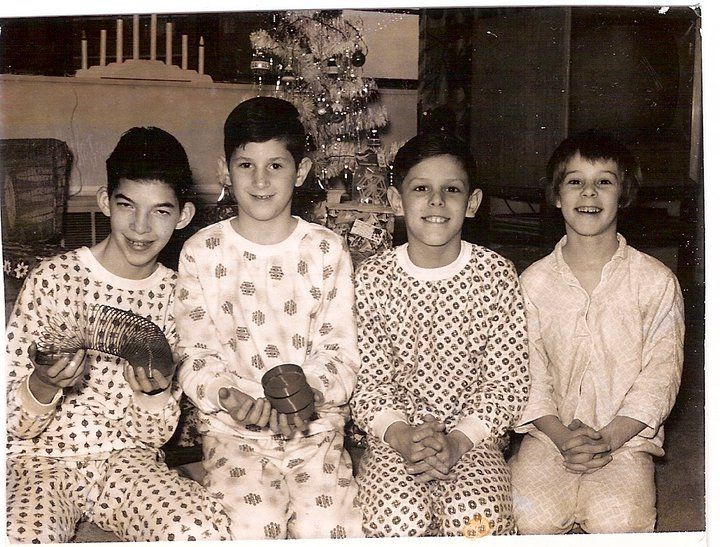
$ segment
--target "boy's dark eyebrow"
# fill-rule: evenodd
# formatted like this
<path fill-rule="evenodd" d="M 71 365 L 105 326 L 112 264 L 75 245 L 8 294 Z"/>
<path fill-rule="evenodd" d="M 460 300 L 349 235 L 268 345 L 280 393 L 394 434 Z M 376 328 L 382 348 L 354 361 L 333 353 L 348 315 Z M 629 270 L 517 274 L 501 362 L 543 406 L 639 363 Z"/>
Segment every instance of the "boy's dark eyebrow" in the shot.
<path fill-rule="evenodd" d="M 459 178 L 454 178 L 450 179 L 447 179 L 443 182 L 457 182 L 467 184 L 469 184 L 469 182 Z M 428 177 L 417 176 L 408 180 L 419 181 L 427 181 L 432 180 Z"/>
<path fill-rule="evenodd" d="M 609 170 L 602 170 L 604 171 L 600 171 L 600 173 L 606 173 L 614 175 L 617 177 L 618 176 L 618 172 L 617 171 Z M 580 173 L 582 171 L 578 170 L 570 170 L 572 171 L 567 171 L 565 172 L 565 176 L 569 175 L 570 174 Z"/>
<path fill-rule="evenodd" d="M 113 199 L 122 199 L 129 202 L 134 203 L 132 199 L 121 193 L 117 193 L 113 195 Z M 174 208 L 175 204 L 171 202 L 161 202 L 163 203 L 154 204 L 154 207 L 170 208 Z"/>
<path fill-rule="evenodd" d="M 253 159 L 248 156 L 238 155 L 237 154 L 234 161 L 243 161 Z M 286 160 L 288 160 L 288 158 L 284 156 L 276 156 L 274 157 L 268 158 L 269 161 Z"/>

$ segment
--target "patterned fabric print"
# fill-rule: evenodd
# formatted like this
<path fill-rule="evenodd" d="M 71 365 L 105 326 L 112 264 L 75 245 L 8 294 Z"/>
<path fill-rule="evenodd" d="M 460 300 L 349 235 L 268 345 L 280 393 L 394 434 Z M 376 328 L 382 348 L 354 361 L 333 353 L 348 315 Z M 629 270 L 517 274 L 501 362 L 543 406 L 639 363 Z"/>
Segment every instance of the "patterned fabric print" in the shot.
<path fill-rule="evenodd" d="M 618 234 L 619 248 L 603 269 L 600 282 L 589 296 L 580 285 L 561 254 L 566 238 L 557 244 L 553 253 L 537 262 L 524 271 L 521 278 L 527 309 L 532 387 L 529 400 L 517 430 L 549 440 L 529 422 L 546 415 L 555 415 L 566 425 L 576 418 L 596 429 L 604 427 L 620 414 L 646 423 L 647 427 L 624 446 L 661 456 L 664 436 L 662 425 L 674 404 L 681 380 L 683 356 L 684 318 L 682 293 L 677 280 L 670 270 L 657 260 L 628 246 L 622 236 Z"/>
<path fill-rule="evenodd" d="M 463 242 L 459 258 L 445 269 L 423 270 L 411 265 L 406 245 L 368 260 L 358 270 L 356 284 L 361 370 L 352 403 L 355 420 L 369 433 L 370 452 L 365 455 L 359 480 L 366 532 L 375 535 L 422 535 L 428 531 L 431 520 L 437 520 L 440 533 L 453 536 L 478 512 L 492 520 L 494 534 L 514 532 L 508 474 L 499 446 L 499 439 L 520 415 L 528 393 L 528 376 L 524 314 L 517 276 L 511 263 L 487 249 Z M 381 441 L 389 424 L 400 419 L 417 426 L 427 413 L 444 422 L 448 430 L 459 429 L 476 445 L 454 469 L 460 474 L 457 483 L 432 482 L 430 486 L 418 485 L 406 473 L 398 455 Z"/>
<path fill-rule="evenodd" d="M 257 245 L 243 238 L 235 232 L 228 220 L 202 229 L 185 244 L 180 260 L 175 314 L 185 359 L 178 375 L 185 391 L 200 411 L 201 432 L 259 438 L 272 436 L 271 430 L 240 426 L 220 407 L 217 394 L 220 387 L 232 386 L 253 397 L 263 396 L 261 378 L 266 371 L 279 364 L 294 363 L 302 366 L 310 385 L 324 394 L 324 404 L 317 408 L 319 419 L 311 423 L 310 434 L 341 429 L 348 413 L 347 403 L 355 384 L 358 363 L 356 331 L 353 310 L 352 270 L 349 256 L 342 240 L 326 228 L 299 220 L 295 231 L 284 241 L 275 245 Z"/>
<path fill-rule="evenodd" d="M 229 538 L 228 519 L 218 503 L 213 500 L 201 485 L 168 469 L 153 450 L 127 449 L 116 453 L 106 460 L 68 461 L 52 458 L 20 456 L 7 459 L 7 500 L 8 536 L 14 541 L 26 543 L 66 542 L 72 538 L 77 523 L 83 515 L 106 531 L 112 532 L 125 541 L 220 540 Z"/>
<path fill-rule="evenodd" d="M 432 280 L 418 279 L 422 272 L 409 274 L 406 246 L 386 252 L 363 263 L 356 274 L 356 288 L 359 347 L 362 359 L 357 388 L 352 400 L 353 416 L 363 430 L 381 439 L 390 423 L 403 419 L 416 426 L 425 414 L 431 414 L 446 424 L 447 430 L 460 429 L 475 443 L 487 438 L 496 439 L 515 423 L 527 399 L 528 385 L 525 321 L 517 276 L 511 263 L 487 249 L 463 242 L 463 253 L 446 278 Z M 404 254 L 405 262 L 401 267 L 398 261 Z"/>
<path fill-rule="evenodd" d="M 513 516 L 509 470 L 498 447 L 492 444 L 483 444 L 472 449 L 456 464 L 457 479 L 452 481 L 432 481 L 428 483 L 419 483 L 405 471 L 405 464 L 397 452 L 386 444 L 371 438 L 368 449 L 363 453 L 357 478 L 359 490 L 358 498 L 363 512 L 363 530 L 367 537 L 386 537 L 431 535 L 454 536 L 462 535 L 469 521 L 487 520 L 493 535 L 516 534 Z"/>
<path fill-rule="evenodd" d="M 333 539 L 362 537 L 360 509 L 355 506 L 357 487 L 352 474 L 352 466 L 349 455 L 343 448 L 341 433 L 328 432 L 284 441 L 271 438 L 241 440 L 229 437 L 205 436 L 203 445 L 206 474 L 204 484 L 214 498 L 222 503 L 231 520 L 232 539 L 328 538 Z"/>
<path fill-rule="evenodd" d="M 79 384 L 58 394 L 58 399 L 47 405 L 37 402 L 28 389 L 27 381 L 34 367 L 27 354 L 30 343 L 38 339 L 51 316 L 60 314 L 66 317 L 79 314 L 90 304 L 99 303 L 130 310 L 151 320 L 161 327 L 172 346 L 176 343 L 172 307 L 175 273 L 161 265 L 145 280 L 131 280 L 118 277 L 103 268 L 88 249 L 84 247 L 45 261 L 26 279 L 7 325 L 7 422 L 9 454 L 39 454 L 56 457 L 100 455 L 128 447 L 160 447 L 170 438 L 178 420 L 179 385 L 171 394 L 165 393 L 155 396 L 133 394 L 122 374 L 124 359 L 88 350 L 85 362 L 85 375 Z"/>
<path fill-rule="evenodd" d="M 519 531 L 523 534 L 566 534 L 577 522 L 587 533 L 617 533 L 650 532 L 654 530 L 656 516 L 655 501 L 654 466 L 651 454 L 630 450 L 622 450 L 613 454 L 613 460 L 606 466 L 591 474 L 577 474 L 568 472 L 562 465 L 562 457 L 557 449 L 544 441 L 527 435 L 523 440 L 518 454 L 509 461 L 512 477 L 514 509 Z"/>
<path fill-rule="evenodd" d="M 201 423 L 201 419 L 198 410 L 184 392 L 180 400 L 180 416 L 177 427 L 172 437 L 169 442 L 170 446 L 165 448 L 182 447 L 190 447 L 202 445 L 202 434 L 200 433 Z"/>
<path fill-rule="evenodd" d="M 67 543 L 74 535 L 77 522 L 81 519 L 87 508 L 87 502 L 92 487 L 91 480 L 96 479 L 97 470 L 93 468 L 85 471 L 79 468 L 88 465 L 83 462 L 66 462 L 57 459 L 28 456 L 19 456 L 6 458 L 6 513 L 7 539 L 12 543 Z"/>

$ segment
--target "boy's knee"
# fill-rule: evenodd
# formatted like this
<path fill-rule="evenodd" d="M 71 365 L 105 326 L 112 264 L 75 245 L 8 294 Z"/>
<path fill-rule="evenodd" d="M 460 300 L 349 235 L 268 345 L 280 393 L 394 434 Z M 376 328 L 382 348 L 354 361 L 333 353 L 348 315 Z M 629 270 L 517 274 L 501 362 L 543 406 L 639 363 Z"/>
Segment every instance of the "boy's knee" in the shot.
<path fill-rule="evenodd" d="M 489 534 L 498 535 L 517 534 L 514 518 L 512 500 L 509 492 L 493 495 L 492 499 L 485 498 L 478 492 L 467 491 L 461 492 L 465 495 L 458 499 L 456 492 L 452 499 L 446 498 L 441 520 L 440 535 L 451 536 L 482 537 Z"/>
<path fill-rule="evenodd" d="M 291 519 L 288 523 L 288 538 L 299 539 L 345 539 L 360 538 L 364 537 L 362 529 L 362 519 L 359 510 L 346 514 L 318 515 L 314 518 L 302 519 Z"/>
<path fill-rule="evenodd" d="M 229 519 L 229 528 L 232 540 L 273 540 L 286 539 L 288 535 L 288 523 L 287 502 L 281 502 L 271 499 L 263 500 L 262 496 L 255 496 L 251 494 L 246 498 L 253 503 L 244 503 L 242 498 L 233 497 L 224 501 L 223 508 Z"/>
<path fill-rule="evenodd" d="M 516 521 L 518 533 L 522 535 L 559 535 L 564 534 L 570 531 L 574 524 L 574 520 L 568 521 L 554 521 L 547 519 L 542 519 L 536 518 L 532 519 L 516 517 Z"/>
<path fill-rule="evenodd" d="M 32 523 L 14 522 L 8 517 L 7 528 L 7 542 L 11 544 L 48 543 L 68 543 L 73 537 L 75 533 L 74 527 L 63 526 L 49 522 L 44 523 L 40 526 L 36 526 Z"/>
<path fill-rule="evenodd" d="M 605 504 L 599 503 L 593 505 L 587 509 L 587 516 L 579 523 L 584 531 L 593 534 L 636 533 L 650 533 L 654 531 L 656 516 L 655 506 L 643 506 L 636 504 L 628 504 L 624 506 L 609 507 Z"/>
<path fill-rule="evenodd" d="M 270 519 L 255 515 L 255 517 L 237 518 L 231 519 L 230 530 L 232 540 L 279 540 L 288 538 L 288 532 L 287 523 L 285 518 L 277 519 Z"/>
<path fill-rule="evenodd" d="M 573 527 L 575 520 L 573 512 L 553 504 L 549 498 L 542 501 L 535 499 L 528 499 L 517 496 L 514 501 L 514 516 L 518 531 L 521 535 L 554 535 L 567 533 Z"/>
<path fill-rule="evenodd" d="M 163 541 L 213 541 L 228 540 L 232 539 L 230 534 L 229 521 L 227 518 L 220 518 L 210 519 L 197 516 L 183 516 L 179 519 L 175 518 L 180 515 L 175 515 L 174 517 L 170 517 L 167 522 L 161 525 L 164 537 L 159 537 L 158 540 Z"/>
<path fill-rule="evenodd" d="M 417 537 L 424 536 L 432 527 L 432 514 L 428 508 L 412 507 L 404 503 L 399 504 L 386 499 L 386 502 L 373 507 L 363 506 L 363 532 L 366 537 L 402 537 L 413 536 Z"/>
<path fill-rule="evenodd" d="M 472 538 L 479 537 L 483 537 L 487 535 L 512 535 L 517 534 L 517 528 L 512 511 L 504 511 L 485 511 L 478 513 L 463 516 L 453 515 L 444 517 L 439 533 L 443 536 L 462 536 Z"/>

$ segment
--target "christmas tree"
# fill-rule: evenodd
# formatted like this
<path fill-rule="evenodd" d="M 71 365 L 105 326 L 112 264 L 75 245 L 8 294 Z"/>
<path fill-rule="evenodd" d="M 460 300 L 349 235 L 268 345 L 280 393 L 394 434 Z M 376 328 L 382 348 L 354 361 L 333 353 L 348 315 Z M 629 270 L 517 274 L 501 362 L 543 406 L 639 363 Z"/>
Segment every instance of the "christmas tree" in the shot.
<path fill-rule="evenodd" d="M 289 11 L 273 15 L 272 28 L 254 31 L 250 37 L 253 50 L 251 66 L 258 88 L 258 94 L 279 96 L 295 104 L 308 133 L 308 150 L 313 161 L 315 177 L 322 189 L 343 188 L 356 200 L 368 203 L 380 203 L 385 200 L 383 180 L 380 188 L 366 188 L 358 187 L 358 180 L 366 180 L 358 171 L 373 163 L 384 170 L 390 151 L 382 148 L 378 131 L 388 123 L 386 110 L 381 103 L 377 85 L 373 79 L 364 77 L 362 73 L 368 51 L 362 36 L 362 21 L 347 19 L 341 11 L 314 10 L 310 11 Z"/>

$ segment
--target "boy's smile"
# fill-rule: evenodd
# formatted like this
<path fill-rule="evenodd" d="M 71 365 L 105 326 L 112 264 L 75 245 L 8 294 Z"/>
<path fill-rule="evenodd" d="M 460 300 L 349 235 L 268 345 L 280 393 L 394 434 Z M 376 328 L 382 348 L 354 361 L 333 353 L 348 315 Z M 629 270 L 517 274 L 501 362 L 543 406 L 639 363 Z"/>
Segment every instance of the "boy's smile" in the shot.
<path fill-rule="evenodd" d="M 611 233 L 614 238 L 617 221 L 618 205 L 622 189 L 622 181 L 616 161 L 600 159 L 591 161 L 576 153 L 567 163 L 564 176 L 559 188 L 559 193 L 556 205 L 562 211 L 569 237 L 574 235 L 589 236 L 605 235 Z"/>
<path fill-rule="evenodd" d="M 472 217 L 479 206 L 482 194 L 478 189 L 470 194 L 468 176 L 461 164 L 456 158 L 450 155 L 441 155 L 424 159 L 410 169 L 401 184 L 400 189 L 390 188 L 388 196 L 396 214 L 404 215 L 407 231 L 410 257 L 416 265 L 423 267 L 436 267 L 448 264 L 454 260 L 459 252 L 462 226 L 466 216 Z"/>
<path fill-rule="evenodd" d="M 442 224 L 446 223 L 450 221 L 450 217 L 436 216 L 425 216 L 427 217 L 422 217 L 424 221 L 431 223 Z"/>
<path fill-rule="evenodd" d="M 275 139 L 264 142 L 250 142 L 234 151 L 230 159 L 228 170 L 234 195 L 238 205 L 238 215 L 233 221 L 233 227 L 244 237 L 258 243 L 276 243 L 283 240 L 291 233 L 294 223 L 290 214 L 293 191 L 295 187 L 302 185 L 311 166 L 309 158 L 304 158 L 296 168 L 294 159 L 284 142 Z"/>
<path fill-rule="evenodd" d="M 181 209 L 176 195 L 172 187 L 159 180 L 137 181 L 122 178 L 119 182 L 113 196 L 107 196 L 107 189 L 101 189 L 98 199 L 101 210 L 110 217 L 111 227 L 111 234 L 105 241 L 93 249 L 97 251 L 96 256 L 103 266 L 116 275 L 131 279 L 142 279 L 152 274 L 156 266 L 157 257 L 168 242 L 174 231 L 187 225 L 193 217 L 194 208 L 189 202 Z"/>

